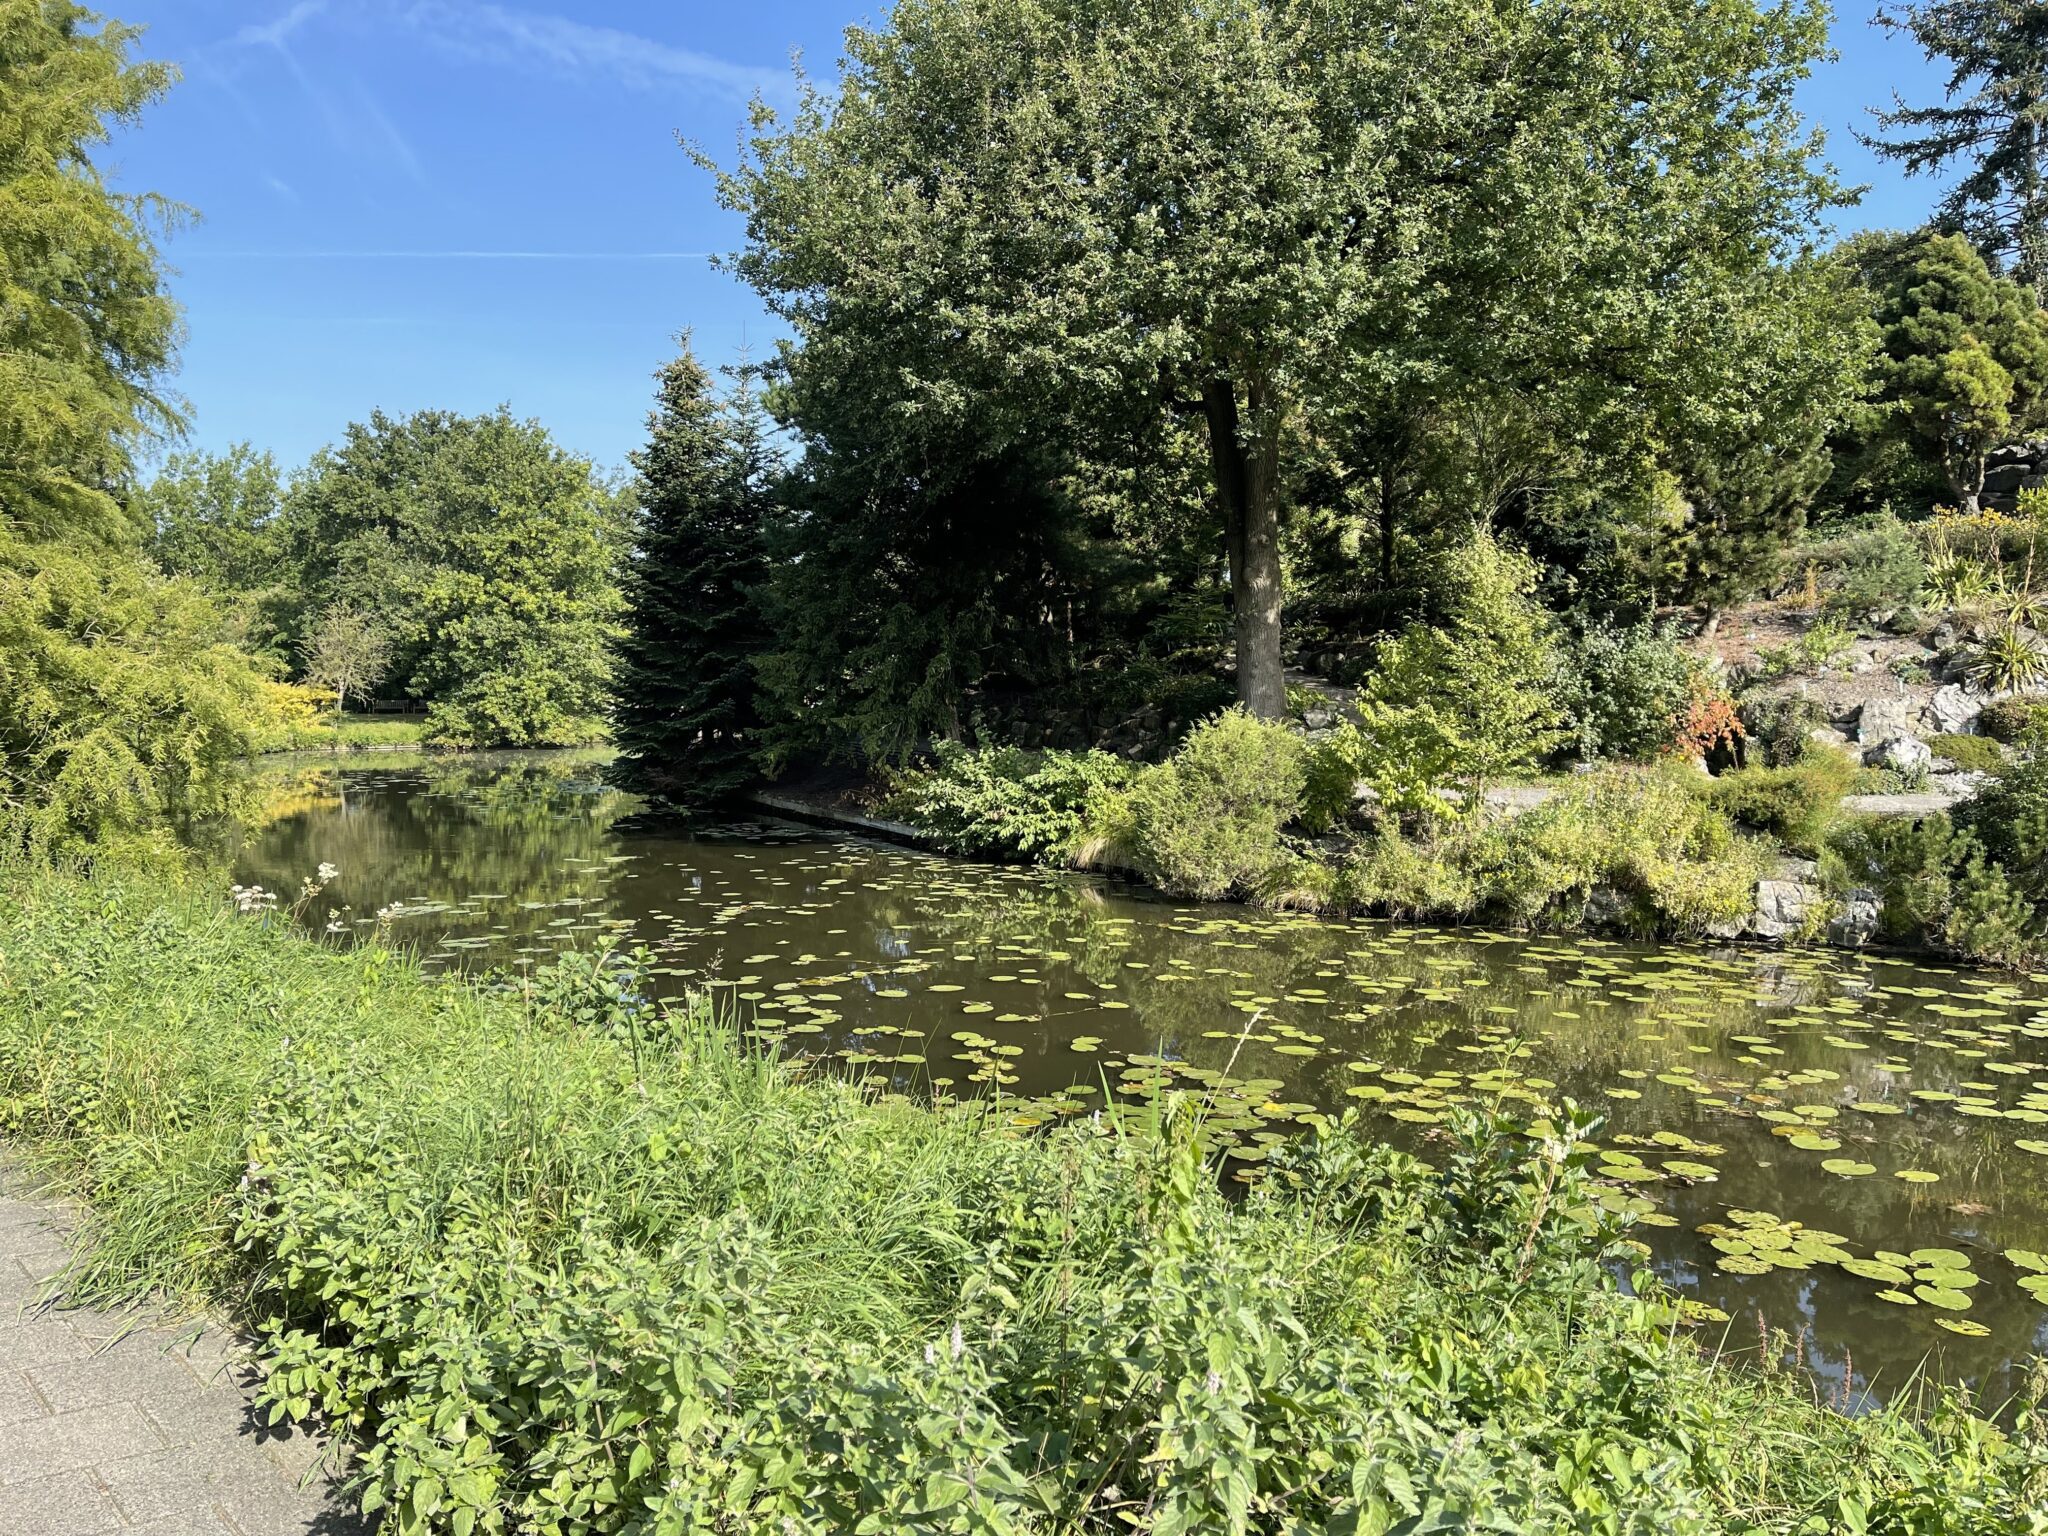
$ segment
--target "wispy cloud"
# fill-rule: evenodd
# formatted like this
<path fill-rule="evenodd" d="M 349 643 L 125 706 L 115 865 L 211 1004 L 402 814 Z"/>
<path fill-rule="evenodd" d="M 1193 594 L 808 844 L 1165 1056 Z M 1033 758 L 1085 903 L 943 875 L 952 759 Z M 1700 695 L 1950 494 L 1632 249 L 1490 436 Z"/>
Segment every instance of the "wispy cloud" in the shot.
<path fill-rule="evenodd" d="M 230 46 L 237 47 L 267 46 L 282 49 L 289 38 L 307 22 L 327 9 L 327 0 L 298 0 L 289 9 L 269 22 L 244 26 L 228 40 Z"/>
<path fill-rule="evenodd" d="M 269 189 L 278 196 L 290 202 L 296 203 L 300 201 L 299 195 L 291 185 L 278 176 L 266 174 L 264 180 Z"/>
<path fill-rule="evenodd" d="M 705 261 L 715 259 L 715 253 L 694 251 L 564 251 L 497 249 L 270 250 L 264 249 L 190 249 L 182 254 L 188 259 L 276 260 L 477 261 L 566 262 L 634 262 Z"/>
<path fill-rule="evenodd" d="M 405 15 L 409 23 L 438 47 L 495 63 L 520 65 L 581 79 L 607 80 L 642 89 L 677 87 L 699 89 L 742 100 L 757 94 L 773 99 L 788 95 L 792 88 L 786 73 L 731 62 L 699 51 L 614 28 L 588 24 L 556 16 L 511 10 L 487 0 L 413 0 Z"/>

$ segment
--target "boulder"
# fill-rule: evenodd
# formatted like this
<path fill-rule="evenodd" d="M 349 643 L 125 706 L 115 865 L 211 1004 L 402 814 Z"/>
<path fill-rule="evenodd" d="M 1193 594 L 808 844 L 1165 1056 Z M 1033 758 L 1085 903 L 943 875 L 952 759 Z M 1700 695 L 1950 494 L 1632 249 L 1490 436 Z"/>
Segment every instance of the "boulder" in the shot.
<path fill-rule="evenodd" d="M 2024 460 L 1999 464 L 1986 470 L 1981 491 L 1986 495 L 2010 496 L 2021 489 L 2031 474 L 2032 466 Z"/>
<path fill-rule="evenodd" d="M 1828 727 L 1817 727 L 1807 732 L 1807 740 L 1815 747 L 1848 755 L 1860 762 L 1860 753 L 1845 733 Z"/>
<path fill-rule="evenodd" d="M 1830 920 L 1827 931 L 1830 943 L 1847 947 L 1860 947 L 1869 943 L 1878 933 L 1881 904 L 1878 893 L 1871 888 L 1855 887 L 1846 894 L 1840 911 Z"/>
<path fill-rule="evenodd" d="M 1915 700 L 1901 696 L 1870 699 L 1861 706 L 1856 723 L 1858 744 L 1868 748 L 1914 733 L 1921 709 Z"/>
<path fill-rule="evenodd" d="M 1949 683 L 1937 689 L 1925 710 L 1926 717 L 1938 734 L 1968 734 L 1988 702 L 1985 697 L 1959 684 Z"/>
<path fill-rule="evenodd" d="M 1766 879 L 1758 882 L 1756 890 L 1756 910 L 1749 924 L 1749 930 L 1758 937 L 1768 939 L 1783 938 L 1801 931 L 1810 908 L 1824 899 L 1823 893 L 1814 885 L 1802 879 Z"/>
<path fill-rule="evenodd" d="M 1934 755 L 1927 743 L 1909 735 L 1901 735 L 1865 752 L 1865 760 L 1868 765 L 1886 768 L 1904 774 L 1931 771 Z"/>

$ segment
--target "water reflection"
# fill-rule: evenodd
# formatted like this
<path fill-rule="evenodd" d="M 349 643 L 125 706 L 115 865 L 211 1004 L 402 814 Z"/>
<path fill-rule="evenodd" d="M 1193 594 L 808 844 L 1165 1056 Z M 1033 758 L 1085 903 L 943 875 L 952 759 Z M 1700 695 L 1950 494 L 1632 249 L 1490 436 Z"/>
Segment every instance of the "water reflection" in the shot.
<path fill-rule="evenodd" d="M 893 1092 L 1002 1094 L 1022 1124 L 1169 1087 L 1216 1090 L 1240 1171 L 1255 1177 L 1259 1150 L 1322 1114 L 1356 1104 L 1375 1133 L 1427 1156 L 1448 1105 L 1566 1093 L 1607 1111 L 1607 1173 L 1645 1215 L 1639 1232 L 1674 1282 L 1728 1315 L 1726 1347 L 1802 1358 L 1823 1380 L 1897 1389 L 1931 1356 L 1936 1373 L 2008 1391 L 2017 1361 L 2048 1344 L 2048 1313 L 2005 1250 L 2048 1251 L 2048 1019 L 2039 982 L 1852 956 L 1651 946 L 1323 920 L 1152 901 L 1090 877 L 972 865 L 767 822 L 688 832 L 637 817 L 638 803 L 601 786 L 592 754 L 559 753 L 378 766 L 298 764 L 275 771 L 273 813 L 249 834 L 237 877 L 286 891 L 323 861 L 342 871 L 306 920 L 413 944 L 431 967 L 530 966 L 569 946 L 647 944 L 665 985 L 715 984 L 766 1032 Z M 1844 1273 L 1840 1257 L 1902 1269 L 1897 1283 Z M 1796 1224 L 1841 1238 L 1840 1249 L 1804 1241 Z M 1733 1228 L 1729 1212 L 1767 1214 Z"/>

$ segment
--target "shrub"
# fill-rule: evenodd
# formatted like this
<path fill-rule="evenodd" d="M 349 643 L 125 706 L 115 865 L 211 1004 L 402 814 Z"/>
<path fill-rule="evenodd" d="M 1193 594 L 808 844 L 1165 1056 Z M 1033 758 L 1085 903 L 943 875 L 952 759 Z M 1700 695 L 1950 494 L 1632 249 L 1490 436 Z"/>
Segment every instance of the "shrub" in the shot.
<path fill-rule="evenodd" d="M 1062 863 L 1073 856 L 1087 826 L 1089 806 L 1097 797 L 1127 789 L 1135 774 L 1132 764 L 1105 752 L 1032 752 L 1013 747 L 972 750 L 958 743 L 942 742 L 935 748 L 930 762 L 896 774 L 883 804 L 884 812 L 932 833 L 947 850 L 965 855 L 1016 857 Z"/>
<path fill-rule="evenodd" d="M 1993 740 L 2011 746 L 2032 747 L 2048 739 L 2048 701 L 2037 697 L 2020 697 L 1994 701 L 1985 707 L 1977 720 L 1980 730 Z"/>
<path fill-rule="evenodd" d="M 1477 854 L 1479 887 L 1510 916 L 1525 922 L 1568 910 L 1574 918 L 1599 889 L 1614 893 L 1632 906 L 1632 924 L 1642 931 L 1698 935 L 1745 918 L 1753 909 L 1756 882 L 1767 872 L 1774 853 L 1766 844 L 1739 836 L 1727 817 L 1703 801 L 1685 769 L 1651 773 L 1612 772 L 1587 777 L 1535 809 L 1497 824 Z"/>
<path fill-rule="evenodd" d="M 1824 611 L 1835 618 L 1854 621 L 1872 618 L 1887 618 L 1916 606 L 1927 577 L 1927 566 L 1918 542 L 1898 519 L 1887 515 L 1864 527 L 1811 546 L 1804 554 L 1819 589 Z"/>
<path fill-rule="evenodd" d="M 1967 857 L 1967 838 L 1959 851 L 1956 831 L 1946 814 L 1923 818 L 1861 816 L 1845 819 L 1831 832 L 1822 861 L 1823 876 L 1837 893 L 1858 886 L 1874 891 L 1879 899 L 1878 937 L 1893 943 L 1938 942 L 1953 893 L 1953 876 L 1960 857 Z"/>
<path fill-rule="evenodd" d="M 1845 754 L 1815 748 L 1787 767 L 1749 767 L 1719 776 L 1707 791 L 1712 804 L 1739 825 L 1769 834 L 1800 852 L 1818 852 L 1828 826 L 1838 813 L 1841 800 L 1854 786 L 1858 769 Z"/>
<path fill-rule="evenodd" d="M 1560 696 L 1579 757 L 1648 762 L 1670 747 L 1678 721 L 1690 699 L 1697 663 L 1680 647 L 1670 629 L 1642 623 L 1626 629 L 1603 625 L 1590 628 L 1567 648 Z"/>
<path fill-rule="evenodd" d="M 1128 791 L 1128 836 L 1138 868 L 1167 894 L 1211 900 L 1256 888 L 1281 859 L 1280 832 L 1301 812 L 1305 788 L 1305 747 L 1294 733 L 1233 708 L 1196 727 L 1169 760 L 1139 774 Z"/>
<path fill-rule="evenodd" d="M 1559 665 L 1549 617 L 1533 596 L 1537 577 L 1533 561 L 1482 531 L 1443 559 L 1436 599 L 1441 613 L 1434 625 L 1414 625 L 1383 647 L 1358 699 L 1362 724 L 1354 740 L 1362 773 L 1390 805 L 1441 812 L 1449 806 L 1440 789 L 1452 783 L 1465 789 L 1467 806 L 1478 804 L 1477 789 L 1542 761 L 1564 741 L 1564 711 L 1558 699 Z"/>
<path fill-rule="evenodd" d="M 1952 811 L 1956 828 L 1973 836 L 1991 862 L 1997 865 L 2026 900 L 2038 904 L 2048 901 L 2048 758 L 2035 757 L 2018 764 L 2002 776 L 1992 779 Z"/>
<path fill-rule="evenodd" d="M 1745 698 L 1740 707 L 1740 720 L 1753 757 L 1759 757 L 1765 766 L 1786 767 L 1803 759 L 1812 747 L 1811 732 L 1829 725 L 1829 716 L 1821 703 L 1802 693 Z"/>
<path fill-rule="evenodd" d="M 230 643 L 222 616 L 191 582 L 162 577 L 132 550 L 23 541 L 0 518 L 0 840 L 49 850 L 151 844 L 168 851 L 180 826 L 232 812 L 241 800 L 240 762 L 278 722 L 279 694 L 258 664 Z"/>
<path fill-rule="evenodd" d="M 1996 741 L 1985 735 L 1939 734 L 1929 739 L 1929 744 L 1936 757 L 1951 761 L 1959 771 L 1989 774 L 2001 773 L 2007 765 L 2006 755 Z"/>
<path fill-rule="evenodd" d="M 1876 892 L 1880 901 L 1878 936 L 1890 942 L 1945 948 L 1982 963 L 2015 967 L 2039 963 L 2042 945 L 2038 890 L 2028 889 L 2025 875 L 2006 868 L 1980 838 L 1984 822 L 1980 811 L 1964 826 L 1960 816 L 1857 818 L 1842 824 L 1831 837 L 1823 868 L 1830 885 L 1838 891 L 1860 885 Z"/>
<path fill-rule="evenodd" d="M 1745 733 L 1735 702 L 1722 683 L 1703 668 L 1694 674 L 1684 709 L 1676 722 L 1669 751 L 1680 758 L 1704 760 L 1718 753 L 1734 753 L 1740 749 Z"/>

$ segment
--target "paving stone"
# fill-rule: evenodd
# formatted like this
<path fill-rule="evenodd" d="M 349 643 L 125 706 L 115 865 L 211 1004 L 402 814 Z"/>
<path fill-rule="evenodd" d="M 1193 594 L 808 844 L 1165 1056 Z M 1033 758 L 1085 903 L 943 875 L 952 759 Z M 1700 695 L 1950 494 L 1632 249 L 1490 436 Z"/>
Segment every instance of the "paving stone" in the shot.
<path fill-rule="evenodd" d="M 140 1526 L 122 1527 L 121 1536 L 241 1536 L 218 1515 L 210 1511 L 188 1515 L 175 1515 Z"/>
<path fill-rule="evenodd" d="M 170 1412 L 204 1395 L 209 1389 L 163 1354 L 163 1339 L 145 1336 L 83 1359 L 33 1367 L 25 1375 L 52 1412 L 60 1414 L 95 1405 L 128 1401 Z"/>
<path fill-rule="evenodd" d="M 0 1530 L 11 1536 L 95 1536 L 124 1529 L 120 1512 L 88 1471 L 76 1470 L 0 1488 Z"/>
<path fill-rule="evenodd" d="M 92 1345 L 61 1316 L 42 1312 L 10 1325 L 0 1326 L 0 1368 L 25 1369 L 40 1365 L 87 1358 L 92 1352 Z"/>
<path fill-rule="evenodd" d="M 133 1403 L 115 1403 L 0 1427 L 0 1485 L 30 1480 L 41 1475 L 90 1467 L 97 1463 L 141 1454 L 161 1448 L 164 1443 L 151 1421 Z"/>
<path fill-rule="evenodd" d="M 51 1412 L 46 1403 L 36 1391 L 26 1373 L 11 1369 L 0 1369 L 0 1426 L 45 1417 Z"/>
<path fill-rule="evenodd" d="M 59 1202 L 0 1198 L 0 1536 L 300 1536 L 369 1536 L 373 1526 L 317 1474 L 321 1443 L 306 1434 L 265 1432 L 254 1417 L 240 1364 L 247 1352 L 231 1333 L 218 1328 L 156 1324 L 138 1314 L 34 1305 L 47 1279 L 63 1270 L 78 1212 Z M 21 1176 L 0 1155 L 0 1187 L 21 1188 Z"/>

